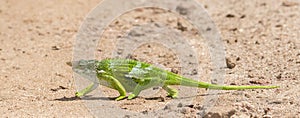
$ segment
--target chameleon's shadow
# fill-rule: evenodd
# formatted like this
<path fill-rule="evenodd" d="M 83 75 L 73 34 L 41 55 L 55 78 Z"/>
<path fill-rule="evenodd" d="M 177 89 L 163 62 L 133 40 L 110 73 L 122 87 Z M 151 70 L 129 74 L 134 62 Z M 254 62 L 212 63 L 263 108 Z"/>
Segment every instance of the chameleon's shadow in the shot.
<path fill-rule="evenodd" d="M 54 99 L 54 101 L 69 101 L 84 100 L 105 100 L 110 101 L 115 99 L 117 97 L 98 97 L 86 96 L 82 98 L 77 97 L 73 96 L 75 97 L 65 97 Z"/>
<path fill-rule="evenodd" d="M 228 94 L 231 92 L 219 92 L 221 93 L 212 94 L 208 94 L 210 93 L 202 94 L 193 96 L 181 97 L 177 99 L 184 99 L 196 97 L 201 96 L 206 96 L 219 95 Z"/>
<path fill-rule="evenodd" d="M 175 99 L 184 99 L 193 98 L 199 96 L 206 96 L 219 95 L 228 94 L 231 92 L 221 92 L 219 93 L 214 94 L 210 94 L 206 93 L 208 94 L 202 94 L 193 96 L 181 97 Z M 162 97 L 150 97 L 146 98 L 143 99 L 147 100 L 161 100 L 164 98 Z"/>
<path fill-rule="evenodd" d="M 118 97 L 93 97 L 90 95 L 88 95 L 82 98 L 76 97 L 75 96 L 73 97 L 65 97 L 54 99 L 54 101 L 69 101 L 84 100 L 100 100 L 113 101 Z M 200 96 L 204 96 L 217 95 L 228 94 L 231 92 L 221 92 L 223 93 L 211 94 L 202 94 L 194 96 L 180 97 L 176 99 L 186 99 L 195 97 Z M 146 98 L 143 99 L 147 100 L 160 100 L 164 98 L 161 97 L 150 97 Z M 139 97 L 142 98 L 144 97 Z"/>
<path fill-rule="evenodd" d="M 56 101 L 72 101 L 79 100 L 81 98 L 75 97 L 68 97 L 70 98 L 66 97 L 61 97 L 63 98 L 57 98 L 53 100 Z"/>

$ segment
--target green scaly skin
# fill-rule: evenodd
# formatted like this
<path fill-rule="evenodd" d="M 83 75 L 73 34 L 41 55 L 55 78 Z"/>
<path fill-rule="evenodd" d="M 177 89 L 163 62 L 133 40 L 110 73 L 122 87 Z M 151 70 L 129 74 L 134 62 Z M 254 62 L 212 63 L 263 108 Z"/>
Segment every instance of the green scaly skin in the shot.
<path fill-rule="evenodd" d="M 80 97 L 85 95 L 97 88 L 99 84 L 116 90 L 121 94 L 114 100 L 121 100 L 126 98 L 126 92 L 132 92 L 128 97 L 128 99 L 132 99 L 139 95 L 140 91 L 157 86 L 162 86 L 162 88 L 168 92 L 169 97 L 176 98 L 178 94 L 177 90 L 170 87 L 170 85 L 180 85 L 192 87 L 205 88 L 221 90 L 231 90 L 254 89 L 268 89 L 277 88 L 280 86 L 226 86 L 206 83 L 197 81 L 192 79 L 186 78 L 177 74 L 161 69 L 147 63 L 126 59 L 105 59 L 101 61 L 93 60 L 82 60 L 73 62 L 73 64 L 68 63 L 68 65 L 72 65 L 75 72 L 84 77 L 92 80 L 95 78 L 100 81 L 94 82 L 84 89 L 80 91 L 76 92 L 75 96 Z"/>

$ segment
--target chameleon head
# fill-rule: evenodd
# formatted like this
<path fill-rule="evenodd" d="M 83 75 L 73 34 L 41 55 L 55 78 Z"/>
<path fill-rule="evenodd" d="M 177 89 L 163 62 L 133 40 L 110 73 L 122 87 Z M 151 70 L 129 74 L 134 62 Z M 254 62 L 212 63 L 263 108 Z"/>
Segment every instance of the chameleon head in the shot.
<path fill-rule="evenodd" d="M 85 78 L 87 78 L 93 81 L 95 81 L 96 75 L 96 68 L 95 70 L 97 62 L 96 60 L 80 60 L 78 61 L 74 61 L 65 63 L 68 64 L 66 65 L 72 66 L 73 71 L 82 76 Z"/>

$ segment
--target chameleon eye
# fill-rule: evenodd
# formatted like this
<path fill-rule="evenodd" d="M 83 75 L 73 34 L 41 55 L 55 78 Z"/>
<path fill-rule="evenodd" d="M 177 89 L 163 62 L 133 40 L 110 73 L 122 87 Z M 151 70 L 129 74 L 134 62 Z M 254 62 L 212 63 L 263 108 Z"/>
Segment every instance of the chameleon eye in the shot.
<path fill-rule="evenodd" d="M 87 62 L 84 60 L 80 60 L 79 63 L 80 66 L 87 65 Z"/>

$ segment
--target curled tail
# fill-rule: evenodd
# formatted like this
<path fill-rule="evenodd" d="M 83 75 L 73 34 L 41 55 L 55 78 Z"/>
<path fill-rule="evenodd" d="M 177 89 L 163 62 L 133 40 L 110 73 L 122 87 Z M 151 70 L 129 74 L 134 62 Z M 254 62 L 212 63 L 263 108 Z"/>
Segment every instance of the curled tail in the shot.
<path fill-rule="evenodd" d="M 181 81 L 179 85 L 188 86 L 192 87 L 205 88 L 219 90 L 234 90 L 251 89 L 268 89 L 277 88 L 280 86 L 233 86 L 219 85 L 213 84 L 202 82 L 201 82 L 194 80 L 186 78 L 180 78 L 182 79 L 178 79 Z"/>

